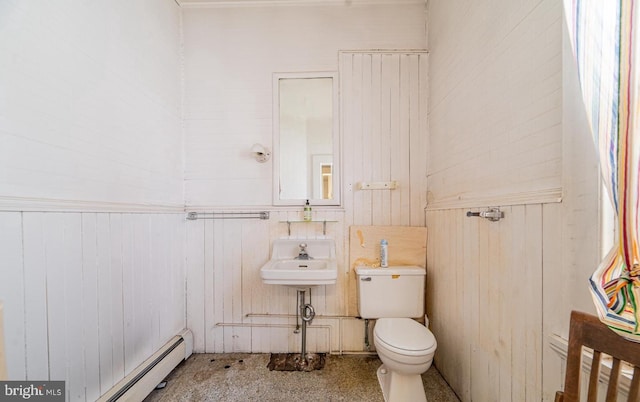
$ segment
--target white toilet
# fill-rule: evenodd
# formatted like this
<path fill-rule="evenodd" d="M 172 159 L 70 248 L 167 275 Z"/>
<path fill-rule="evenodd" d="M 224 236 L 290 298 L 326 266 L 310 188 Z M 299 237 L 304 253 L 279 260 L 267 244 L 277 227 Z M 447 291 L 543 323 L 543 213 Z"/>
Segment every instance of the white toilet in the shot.
<path fill-rule="evenodd" d="M 421 374 L 428 370 L 432 363 L 437 344 L 434 336 L 427 328 L 411 318 L 422 317 L 424 312 L 424 302 L 425 268 L 412 266 L 380 268 L 356 267 L 358 288 L 358 306 L 360 317 L 367 319 L 377 319 L 374 329 L 374 344 L 379 357 L 383 363 L 376 371 L 386 402 L 427 402 L 422 382 Z"/>

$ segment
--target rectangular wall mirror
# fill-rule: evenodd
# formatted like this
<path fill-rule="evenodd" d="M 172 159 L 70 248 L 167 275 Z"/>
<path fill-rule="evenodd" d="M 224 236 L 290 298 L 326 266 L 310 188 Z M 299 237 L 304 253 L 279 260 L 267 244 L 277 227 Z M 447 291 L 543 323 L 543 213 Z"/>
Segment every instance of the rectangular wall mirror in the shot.
<path fill-rule="evenodd" d="M 337 73 L 323 73 L 274 73 L 273 91 L 274 103 L 274 137 L 273 142 L 274 188 L 274 205 L 303 205 L 308 198 L 312 205 L 340 205 L 339 166 L 339 137 L 338 86 Z"/>

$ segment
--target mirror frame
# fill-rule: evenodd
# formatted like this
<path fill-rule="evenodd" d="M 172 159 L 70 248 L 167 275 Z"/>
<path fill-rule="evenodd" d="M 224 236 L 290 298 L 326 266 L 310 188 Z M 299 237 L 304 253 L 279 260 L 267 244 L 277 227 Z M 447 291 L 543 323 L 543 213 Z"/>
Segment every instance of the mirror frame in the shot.
<path fill-rule="evenodd" d="M 337 72 L 303 72 L 301 73 L 273 73 L 273 148 L 272 152 L 273 168 L 273 205 L 278 206 L 288 206 L 297 205 L 301 206 L 305 204 L 306 199 L 280 199 L 280 118 L 280 105 L 279 82 L 282 79 L 332 78 L 332 84 L 333 102 L 332 106 L 333 112 L 332 131 L 333 169 L 333 191 L 334 195 L 333 199 L 310 199 L 311 206 L 341 206 L 341 153 L 340 132 L 339 85 Z"/>

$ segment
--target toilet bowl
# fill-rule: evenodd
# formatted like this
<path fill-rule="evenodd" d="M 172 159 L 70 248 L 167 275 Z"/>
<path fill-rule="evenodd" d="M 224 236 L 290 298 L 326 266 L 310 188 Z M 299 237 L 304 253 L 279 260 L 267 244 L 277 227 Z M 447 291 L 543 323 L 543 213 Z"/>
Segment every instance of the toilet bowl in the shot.
<path fill-rule="evenodd" d="M 434 335 L 424 326 L 409 318 L 382 318 L 377 320 L 374 330 L 374 343 L 379 357 L 383 364 L 378 370 L 377 374 L 383 393 L 386 402 L 416 401 L 426 401 L 421 375 L 430 368 L 437 345 Z"/>
<path fill-rule="evenodd" d="M 385 268 L 373 268 L 358 266 L 356 269 L 358 293 L 358 310 L 362 318 L 377 320 L 374 329 L 374 344 L 382 365 L 376 370 L 385 402 L 425 402 L 426 398 L 421 376 L 431 366 L 437 345 L 434 335 L 424 326 L 411 318 L 424 317 L 424 301 L 425 269 L 417 266 L 396 266 Z"/>

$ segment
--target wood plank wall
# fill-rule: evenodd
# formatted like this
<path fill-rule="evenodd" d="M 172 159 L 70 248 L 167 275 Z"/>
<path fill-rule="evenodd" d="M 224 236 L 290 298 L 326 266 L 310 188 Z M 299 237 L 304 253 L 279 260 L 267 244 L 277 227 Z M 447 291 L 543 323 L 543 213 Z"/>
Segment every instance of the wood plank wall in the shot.
<path fill-rule="evenodd" d="M 181 7 L 173 0 L 140 3 L 103 1 L 87 2 L 26 2 L 10 0 L 0 2 L 0 165 L 0 297 L 4 302 L 5 335 L 9 380 L 66 380 L 67 401 L 93 401 L 185 326 L 183 176 L 181 125 Z"/>
<path fill-rule="evenodd" d="M 93 400 L 186 324 L 194 329 L 196 351 L 299 351 L 299 337 L 292 335 L 295 291 L 261 285 L 257 271 L 269 256 L 271 239 L 289 237 L 283 221 L 300 217 L 296 209 L 272 209 L 271 221 L 185 221 L 182 214 L 0 212 L 0 295 L 4 300 L 9 379 L 67 379 L 68 400 Z M 242 153 L 252 142 L 270 143 L 270 75 L 272 71 L 340 70 L 343 108 L 344 209 L 314 209 L 316 219 L 331 219 L 326 236 L 336 239 L 341 265 L 338 285 L 317 290 L 312 299 L 319 315 L 309 333 L 310 351 L 362 351 L 363 323 L 344 315 L 349 225 L 424 225 L 427 123 L 426 56 L 383 52 L 336 52 L 340 48 L 425 48 L 423 7 L 383 7 L 368 9 L 353 6 L 341 17 L 318 12 L 336 28 L 310 47 L 307 35 L 292 35 L 281 29 L 262 31 L 265 10 L 185 10 L 185 121 L 187 165 L 186 197 L 188 206 L 269 205 L 271 173 Z M 163 27 L 157 37 L 169 38 L 170 47 L 147 46 L 145 38 L 111 38 L 107 25 L 88 22 L 125 19 L 133 32 L 149 12 L 127 6 L 40 7 L 13 1 L 0 6 L 14 8 L 0 46 L 13 63 L 3 64 L 0 83 L 14 96 L 8 111 L 11 124 L 3 132 L 3 195 L 133 203 L 180 202 L 180 158 L 172 151 L 181 148 L 173 134 L 179 125 L 178 83 L 169 78 L 178 70 L 179 24 L 174 2 L 163 2 Z M 575 286 L 554 284 L 555 277 L 570 282 L 590 270 L 597 238 L 584 224 L 594 214 L 578 199 L 594 197 L 591 185 L 569 187 L 563 182 L 573 215 L 555 203 L 505 206 L 506 220 L 495 224 L 463 216 L 467 209 L 452 208 L 428 212 L 429 233 L 427 307 L 439 345 L 436 363 L 463 400 L 549 400 L 562 368 L 549 354 L 545 335 L 563 330 L 563 313 L 572 297 L 585 307 L 589 298 Z M 478 196 L 480 183 L 490 183 L 493 196 L 522 182 L 552 189 L 559 188 L 558 93 L 558 3 L 546 0 L 496 1 L 470 3 L 430 2 L 430 50 L 437 56 L 431 94 L 437 113 L 430 116 L 436 137 L 432 145 L 433 200 L 446 202 L 457 196 Z M 510 180 L 478 180 L 475 167 L 485 179 L 494 177 L 495 161 L 507 153 L 532 171 L 514 169 Z M 401 184 L 395 192 L 359 192 L 358 182 L 394 179 Z M 323 238 L 319 223 L 294 225 L 291 237 Z M 567 144 L 574 151 L 572 170 L 592 169 L 578 142 Z M 304 8 L 271 11 L 270 17 L 295 21 Z M 44 130 L 30 112 L 56 117 L 55 130 Z M 80 21 L 90 34 L 71 38 L 63 27 Z M 164 60 L 162 74 L 139 74 L 142 65 L 157 73 L 157 58 Z M 149 130 L 162 133 L 152 150 L 147 148 Z M 59 83 L 73 82 L 80 96 L 74 99 Z M 105 63 L 100 42 L 116 52 Z M 43 37 L 35 24 L 45 21 L 50 35 Z M 317 26 L 297 26 L 297 32 L 318 32 Z M 239 32 L 230 43 L 223 29 Z M 257 31 L 236 29 L 239 20 Z M 116 112 L 98 115 L 106 103 Z M 503 152 L 506 143 L 518 148 L 516 153 Z M 474 149 L 481 149 L 482 158 L 468 158 Z M 466 116 L 473 129 L 466 131 L 461 118 Z M 569 247 L 570 258 L 558 251 L 562 245 Z M 260 57 L 261 63 L 245 63 L 247 57 Z M 29 96 L 46 88 L 48 96 Z M 478 15 L 473 24 L 458 24 Z M 471 87 L 471 93 L 449 91 Z M 117 132 L 119 140 L 105 144 Z M 43 59 L 53 63 L 41 70 Z M 532 181 L 531 172 L 544 173 Z M 64 93 L 68 102 L 56 102 Z M 188 273 L 185 292 L 185 257 Z M 229 60 L 242 60 L 242 68 Z M 19 151 L 29 149 L 28 159 Z"/>
<path fill-rule="evenodd" d="M 2 2 L 0 8 L 7 17 L 0 36 L 1 84 L 11 97 L 0 135 L 1 197 L 11 212 L 0 212 L 1 297 L 4 301 L 10 379 L 67 379 L 68 400 L 93 400 L 185 325 L 185 317 L 198 331 L 195 342 L 216 351 L 247 350 L 248 343 L 256 351 L 297 348 L 297 339 L 289 336 L 284 346 L 278 336 L 289 328 L 274 329 L 274 336 L 246 337 L 246 327 L 215 327 L 216 322 L 233 322 L 247 311 L 292 311 L 291 297 L 271 288 L 263 295 L 254 271 L 268 256 L 269 246 L 264 239 L 285 236 L 283 220 L 299 211 L 279 210 L 265 228 L 262 222 L 184 222 L 184 214 L 95 213 L 101 211 L 175 212 L 186 196 L 188 205 L 270 205 L 271 172 L 244 153 L 253 142 L 271 143 L 271 72 L 338 70 L 338 48 L 424 48 L 425 39 L 424 6 L 327 7 L 247 8 L 180 10 L 172 0 L 132 7 L 126 3 L 103 3 L 38 5 L 16 1 Z M 318 334 L 310 333 L 310 342 L 330 348 L 361 349 L 361 336 L 354 342 L 341 340 L 341 334 L 363 334 L 360 328 L 338 317 L 322 327 L 317 319 Z M 345 210 L 316 211 L 318 218 L 334 219 L 327 235 L 336 238 L 340 259 L 345 260 L 345 229 L 350 223 L 367 224 L 372 218 L 345 217 Z M 406 217 L 394 210 L 408 204 L 380 200 L 356 206 L 395 216 L 394 221 L 423 221 L 423 217 Z M 321 313 L 337 312 L 343 304 L 343 294 L 338 287 L 313 297 Z M 191 295 L 184 295 L 184 240 L 188 240 Z M 180 126 L 183 100 L 187 181 L 183 181 Z M 315 225 L 294 227 L 292 237 L 320 236 Z M 283 30 L 278 18 L 291 23 L 291 31 Z M 393 142 L 388 131 L 380 130 L 387 144 Z M 85 212 L 35 212 L 49 209 Z M 180 78 L 184 78 L 185 95 L 181 97 Z M 81 27 L 84 35 L 75 35 L 74 27 Z M 109 28 L 116 24 L 123 29 L 115 33 Z M 200 260 L 208 268 L 195 269 Z M 185 301 L 196 310 L 185 311 Z M 184 77 L 178 74 L 184 61 Z M 184 60 L 179 56 L 184 44 Z"/>
<path fill-rule="evenodd" d="M 427 90 L 427 70 L 428 54 L 424 52 L 340 52 L 340 63 L 344 178 L 344 207 L 347 214 L 347 223 L 366 225 L 424 226 L 424 209 L 426 202 Z M 391 181 L 398 181 L 398 189 L 390 191 L 359 191 L 359 182 Z"/>
<path fill-rule="evenodd" d="M 468 208 L 426 212 L 430 234 L 427 252 L 427 309 L 432 330 L 438 342 L 435 364 L 462 400 L 486 400 L 539 401 L 542 397 L 542 354 L 546 342 L 543 336 L 543 305 L 544 289 L 553 286 L 553 271 L 557 266 L 562 241 L 561 218 L 561 204 L 533 204 L 501 207 L 506 217 L 498 223 L 466 215 Z"/>
<path fill-rule="evenodd" d="M 563 44 L 562 2 L 547 0 L 490 0 L 470 3 L 435 1 L 429 5 L 430 95 L 429 138 L 428 273 L 427 305 L 434 333 L 440 344 L 435 363 L 462 400 L 552 400 L 562 377 L 561 361 L 548 345 L 551 334 L 566 336 L 570 309 L 590 310 L 586 280 L 598 262 L 598 172 L 584 117 L 578 113 L 582 106 L 570 48 Z M 506 219 L 494 223 L 464 215 L 470 209 L 475 211 L 501 205 Z"/>
<path fill-rule="evenodd" d="M 316 318 L 310 328 L 308 351 L 363 351 L 364 329 L 362 321 L 347 315 L 348 300 L 355 297 L 348 288 L 348 233 L 350 225 L 373 225 L 424 226 L 426 163 L 423 156 L 426 152 L 426 54 L 422 52 L 345 52 L 340 54 L 341 100 L 343 111 L 343 209 L 313 208 L 314 219 L 334 221 L 327 224 L 327 237 L 336 240 L 340 276 L 336 285 L 315 288 L 312 292 L 316 313 L 333 317 Z M 292 352 L 300 350 L 300 335 L 293 334 L 296 290 L 278 286 L 262 285 L 258 270 L 269 258 L 272 241 L 278 238 L 323 238 L 321 223 L 293 224 L 290 237 L 283 221 L 301 219 L 302 208 L 270 209 L 270 221 L 196 221 L 187 223 L 187 321 L 195 336 L 195 352 Z M 358 184 L 363 181 L 390 181 L 398 181 L 398 190 L 360 190 Z"/>
<path fill-rule="evenodd" d="M 272 239 L 285 238 L 302 239 L 331 238 L 336 240 L 339 265 L 338 284 L 331 286 L 320 286 L 313 289 L 311 295 L 317 316 L 309 328 L 308 351 L 338 351 L 341 320 L 345 296 L 343 282 L 345 282 L 343 212 L 330 210 L 314 211 L 314 219 L 327 219 L 327 234 L 323 234 L 321 222 L 304 222 L 292 224 L 290 237 L 286 220 L 300 220 L 302 211 L 298 209 L 273 211 L 269 220 L 200 220 L 187 223 L 187 324 L 194 334 L 194 351 L 202 352 L 292 352 L 300 349 L 300 336 L 292 333 L 295 325 L 296 301 L 296 289 L 290 287 L 263 284 L 260 275 L 260 269 L 270 257 Z M 334 318 L 320 318 L 320 316 L 334 316 Z"/>
<path fill-rule="evenodd" d="M 71 213 L 0 212 L 0 266 L 2 273 L 0 295 L 4 303 L 6 354 L 9 380 L 65 380 L 68 401 L 94 401 L 136 367 L 185 326 L 184 214 Z"/>

